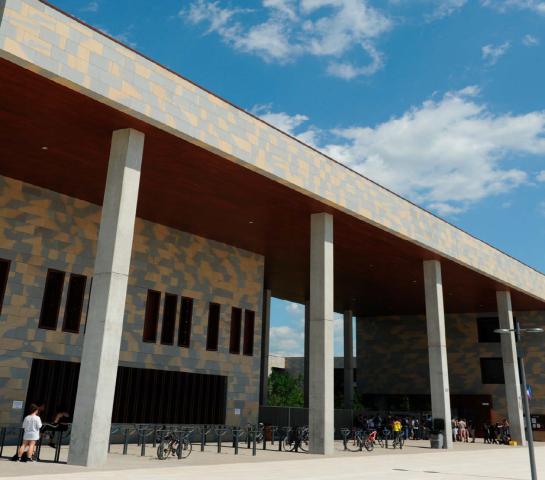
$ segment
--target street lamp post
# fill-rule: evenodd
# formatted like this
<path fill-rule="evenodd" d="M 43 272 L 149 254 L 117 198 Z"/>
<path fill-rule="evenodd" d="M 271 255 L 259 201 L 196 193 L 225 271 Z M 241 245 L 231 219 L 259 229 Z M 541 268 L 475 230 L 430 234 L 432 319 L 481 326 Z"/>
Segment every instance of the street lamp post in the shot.
<path fill-rule="evenodd" d="M 523 405 L 526 427 L 526 431 L 530 463 L 531 475 L 531 480 L 537 480 L 535 457 L 533 440 L 533 436 L 528 397 L 528 390 L 525 371 L 524 360 L 524 354 L 522 353 L 519 360 L 520 368 L 521 382 L 524 390 L 523 397 Z M 510 334 L 514 332 L 517 343 L 520 339 L 522 334 L 536 334 L 545 332 L 543 328 L 529 328 L 521 329 L 520 325 L 517 321 L 514 329 L 504 329 L 506 328 L 495 329 L 494 332 L 500 334 Z"/>

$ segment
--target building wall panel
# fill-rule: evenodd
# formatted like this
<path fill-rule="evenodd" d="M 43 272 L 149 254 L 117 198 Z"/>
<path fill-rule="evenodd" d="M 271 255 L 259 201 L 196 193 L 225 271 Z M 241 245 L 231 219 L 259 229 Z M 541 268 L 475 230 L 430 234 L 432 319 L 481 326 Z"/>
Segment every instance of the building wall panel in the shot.
<path fill-rule="evenodd" d="M 182 371 L 228 376 L 227 422 L 234 424 L 257 420 L 259 377 L 262 293 L 264 268 L 263 256 L 136 218 L 136 223 L 119 364 L 127 366 Z M 22 411 L 12 410 L 12 400 L 25 400 L 32 358 L 73 361 L 79 361 L 94 261 L 101 207 L 5 177 L 0 177 L 0 257 L 12 260 L 0 322 L 0 422 L 19 422 Z M 57 331 L 39 329 L 38 324 L 46 275 L 48 267 L 88 276 L 80 334 L 61 332 L 68 281 L 66 276 Z M 164 298 L 166 292 L 178 295 L 176 326 L 177 333 L 181 295 L 194 298 L 194 304 L 190 348 L 159 344 Z M 228 354 L 231 305 L 256 311 L 254 356 Z M 145 304 L 148 288 L 162 292 L 157 344 L 142 343 Z M 218 352 L 205 351 L 209 301 L 221 304 L 220 335 Z M 241 416 L 234 415 L 235 408 L 241 408 Z"/>

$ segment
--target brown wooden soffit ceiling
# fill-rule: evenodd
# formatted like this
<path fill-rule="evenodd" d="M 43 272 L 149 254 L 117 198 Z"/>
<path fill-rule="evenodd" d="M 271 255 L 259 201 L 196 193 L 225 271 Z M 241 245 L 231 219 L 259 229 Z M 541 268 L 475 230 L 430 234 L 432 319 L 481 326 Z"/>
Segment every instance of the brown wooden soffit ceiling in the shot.
<path fill-rule="evenodd" d="M 262 254 L 266 259 L 266 283 L 276 297 L 302 302 L 308 297 L 309 243 L 310 213 L 328 211 L 334 215 L 335 310 L 340 311 L 351 307 L 357 315 L 395 315 L 424 313 L 422 259 L 437 258 L 426 250 L 327 206 L 240 166 L 4 60 L 0 62 L 0 174 L 18 179 L 97 204 L 102 202 L 112 130 L 131 127 L 144 132 L 146 137 L 137 215 L 142 218 Z M 442 260 L 446 312 L 453 313 L 495 311 L 496 282 L 448 260 Z M 513 305 L 516 310 L 545 309 L 545 304 L 522 293 L 513 291 Z"/>

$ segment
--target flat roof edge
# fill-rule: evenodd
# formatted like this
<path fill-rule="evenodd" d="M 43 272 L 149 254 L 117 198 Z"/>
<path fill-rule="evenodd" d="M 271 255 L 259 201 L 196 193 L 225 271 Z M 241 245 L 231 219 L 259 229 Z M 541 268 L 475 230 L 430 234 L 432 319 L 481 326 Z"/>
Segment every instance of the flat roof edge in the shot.
<path fill-rule="evenodd" d="M 228 159 L 323 203 L 478 272 L 505 285 L 545 301 L 545 276 L 540 272 L 372 181 L 307 145 L 211 93 L 97 30 L 42 0 L 0 0 L 0 56 L 85 95 Z"/>

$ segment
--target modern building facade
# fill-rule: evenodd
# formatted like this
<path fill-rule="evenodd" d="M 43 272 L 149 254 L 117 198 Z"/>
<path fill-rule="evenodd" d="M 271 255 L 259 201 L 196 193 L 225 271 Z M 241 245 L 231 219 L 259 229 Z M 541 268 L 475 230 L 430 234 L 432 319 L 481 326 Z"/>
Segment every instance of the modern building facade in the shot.
<path fill-rule="evenodd" d="M 48 409 L 75 408 L 69 462 L 95 466 L 105 461 L 110 423 L 116 421 L 211 423 L 239 423 L 256 421 L 267 369 L 270 295 L 307 304 L 306 340 L 310 442 L 315 454 L 333 452 L 333 311 L 345 312 L 346 351 L 352 351 L 352 315 L 366 320 L 357 324 L 360 338 L 377 318 L 413 319 L 407 322 L 408 332 L 418 332 L 417 361 L 423 394 L 428 381 L 433 415 L 450 421 L 450 393 L 447 351 L 450 319 L 496 314 L 502 327 L 513 326 L 513 313 L 536 320 L 545 309 L 545 276 L 453 226 L 94 29 L 39 0 L 0 0 L 0 332 L 0 421 L 19 422 L 26 403 L 44 397 Z M 513 336 L 503 336 L 501 357 L 506 381 L 505 406 L 516 438 L 523 440 L 520 391 Z M 382 385 L 364 381 L 368 368 L 358 345 L 358 382 L 372 394 Z M 352 355 L 344 361 L 348 377 L 353 370 Z"/>

